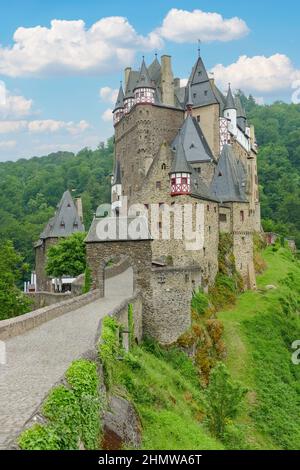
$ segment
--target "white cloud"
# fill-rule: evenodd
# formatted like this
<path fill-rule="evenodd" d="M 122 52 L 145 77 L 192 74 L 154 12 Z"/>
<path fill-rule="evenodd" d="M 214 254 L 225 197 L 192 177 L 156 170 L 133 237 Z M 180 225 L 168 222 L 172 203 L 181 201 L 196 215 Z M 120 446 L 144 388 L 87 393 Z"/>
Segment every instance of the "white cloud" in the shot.
<path fill-rule="evenodd" d="M 115 104 L 118 94 L 119 89 L 113 89 L 110 87 L 106 86 L 101 88 L 100 88 L 99 92 L 100 98 L 104 101 L 109 102 Z"/>
<path fill-rule="evenodd" d="M 0 141 L 0 149 L 7 149 L 14 148 L 17 144 L 18 143 L 14 140 L 10 140 L 6 141 Z"/>
<path fill-rule="evenodd" d="M 50 28 L 39 26 L 29 28 L 19 27 L 13 35 L 14 43 L 11 47 L 0 47 L 0 74 L 16 77 L 21 76 L 43 76 L 52 74 L 81 73 L 103 73 L 119 69 L 133 61 L 136 50 L 144 51 L 162 48 L 162 40 L 157 33 L 153 32 L 146 36 L 139 35 L 125 17 L 104 17 L 92 25 L 88 30 L 83 20 L 72 21 L 60 20 L 52 20 Z"/>
<path fill-rule="evenodd" d="M 113 113 L 112 115 L 113 110 L 110 108 L 106 109 L 102 114 L 102 116 L 101 116 L 103 121 L 108 122 L 112 122 L 113 118 Z"/>
<path fill-rule="evenodd" d="M 65 121 L 53 120 L 49 119 L 47 120 L 38 120 L 28 121 L 24 120 L 14 121 L 0 121 L 0 134 L 13 133 L 23 131 L 27 131 L 30 133 L 56 133 L 61 131 L 65 131 L 73 135 L 75 135 L 83 132 L 91 126 L 84 119 L 78 123 L 71 121 L 67 122 Z"/>
<path fill-rule="evenodd" d="M 7 88 L 4 82 L 0 80 L 0 118 L 4 119 L 17 118 L 29 115 L 32 110 L 32 106 L 33 102 L 19 95 L 13 95 Z"/>
<path fill-rule="evenodd" d="M 217 81 L 223 88 L 227 88 L 228 81 L 232 83 L 233 88 L 239 88 L 245 91 L 250 92 L 268 93 L 280 90 L 291 88 L 296 80 L 300 78 L 300 71 L 295 68 L 289 58 L 285 55 L 277 53 L 269 57 L 261 56 L 248 57 L 245 55 L 240 57 L 235 63 L 225 66 L 221 64 L 217 64 L 213 69 L 214 74 Z"/>
<path fill-rule="evenodd" d="M 179 43 L 190 42 L 194 42 L 198 39 L 204 42 L 213 41 L 230 41 L 244 36 L 250 31 L 245 21 L 237 17 L 225 19 L 220 14 L 211 12 L 206 12 L 196 9 L 192 11 L 180 10 L 173 7 L 168 13 L 164 19 L 162 25 L 157 31 L 165 39 Z"/>

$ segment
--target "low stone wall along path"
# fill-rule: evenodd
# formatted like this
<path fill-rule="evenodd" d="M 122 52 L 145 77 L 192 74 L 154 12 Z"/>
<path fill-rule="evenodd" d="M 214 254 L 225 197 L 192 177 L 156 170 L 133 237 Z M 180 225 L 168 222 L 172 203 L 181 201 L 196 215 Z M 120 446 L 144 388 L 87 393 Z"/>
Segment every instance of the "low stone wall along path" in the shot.
<path fill-rule="evenodd" d="M 47 322 L 21 335 L 10 338 L 6 342 L 6 351 L 7 361 L 5 365 L 0 364 L 0 449 L 6 449 L 11 441 L 18 435 L 21 428 L 30 417 L 54 384 L 61 378 L 72 361 L 80 357 L 89 350 L 94 348 L 96 335 L 100 320 L 106 315 L 120 305 L 126 299 L 132 297 L 132 269 L 130 268 L 123 273 L 106 281 L 105 297 L 94 301 L 89 304 Z"/>

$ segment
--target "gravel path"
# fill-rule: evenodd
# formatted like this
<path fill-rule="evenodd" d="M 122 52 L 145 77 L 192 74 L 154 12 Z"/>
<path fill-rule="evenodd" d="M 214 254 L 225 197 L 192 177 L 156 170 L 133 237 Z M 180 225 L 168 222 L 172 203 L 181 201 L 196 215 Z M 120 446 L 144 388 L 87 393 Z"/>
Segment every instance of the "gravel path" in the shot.
<path fill-rule="evenodd" d="M 132 272 L 130 267 L 127 271 L 107 281 L 105 298 L 99 299 L 85 306 L 56 318 L 33 329 L 22 335 L 14 337 L 6 341 L 7 365 L 0 365 L 0 449 L 7 448 L 8 443 L 18 432 L 23 425 L 31 416 L 51 387 L 61 378 L 72 361 L 94 347 L 95 337 L 100 319 L 126 299 L 132 295 Z"/>

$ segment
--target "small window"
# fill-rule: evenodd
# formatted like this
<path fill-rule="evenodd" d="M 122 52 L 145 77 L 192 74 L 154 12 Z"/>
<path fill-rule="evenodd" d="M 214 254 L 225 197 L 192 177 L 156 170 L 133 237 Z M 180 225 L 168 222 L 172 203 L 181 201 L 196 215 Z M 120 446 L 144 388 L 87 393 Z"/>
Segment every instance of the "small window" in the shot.
<path fill-rule="evenodd" d="M 189 274 L 186 273 L 185 276 L 185 283 L 188 283 L 189 281 Z"/>
<path fill-rule="evenodd" d="M 206 254 L 206 249 L 207 248 L 203 247 L 203 251 L 204 257 Z"/>
<path fill-rule="evenodd" d="M 227 215 L 222 213 L 220 213 L 219 216 L 219 221 L 222 222 L 227 222 Z"/>
<path fill-rule="evenodd" d="M 201 168 L 199 167 L 194 169 L 196 170 L 196 172 L 200 174 L 201 172 Z"/>
<path fill-rule="evenodd" d="M 182 183 L 183 184 L 187 184 L 187 178 L 186 177 L 182 177 L 182 181 L 181 179 Z"/>
<path fill-rule="evenodd" d="M 176 184 L 176 178 L 172 178 L 171 180 L 171 184 L 174 185 Z"/>
<path fill-rule="evenodd" d="M 218 176 L 220 176 L 218 177 L 222 176 L 222 172 L 219 172 Z"/>
<path fill-rule="evenodd" d="M 208 90 L 205 90 L 204 93 L 205 96 L 209 95 L 208 94 Z"/>
<path fill-rule="evenodd" d="M 196 98 L 196 93 L 193 93 L 193 98 Z"/>
<path fill-rule="evenodd" d="M 156 189 L 160 190 L 161 188 L 161 181 L 156 181 Z"/>
<path fill-rule="evenodd" d="M 166 170 L 166 165 L 164 162 L 161 166 L 161 168 L 162 170 Z"/>
<path fill-rule="evenodd" d="M 207 212 L 211 211 L 210 210 L 210 206 L 208 204 L 207 206 Z"/>
<path fill-rule="evenodd" d="M 217 211 L 217 207 L 215 205 L 214 207 L 214 211 L 216 214 Z"/>
<path fill-rule="evenodd" d="M 244 222 L 244 212 L 242 209 L 240 212 L 240 221 L 243 222 Z"/>
<path fill-rule="evenodd" d="M 147 209 L 149 209 L 149 204 L 144 204 L 145 209 L 149 210 Z"/>
<path fill-rule="evenodd" d="M 199 124 L 200 120 L 200 115 L 197 115 L 197 121 Z"/>
<path fill-rule="evenodd" d="M 200 69 L 198 72 L 199 77 L 200 76 L 202 76 L 202 71 Z"/>

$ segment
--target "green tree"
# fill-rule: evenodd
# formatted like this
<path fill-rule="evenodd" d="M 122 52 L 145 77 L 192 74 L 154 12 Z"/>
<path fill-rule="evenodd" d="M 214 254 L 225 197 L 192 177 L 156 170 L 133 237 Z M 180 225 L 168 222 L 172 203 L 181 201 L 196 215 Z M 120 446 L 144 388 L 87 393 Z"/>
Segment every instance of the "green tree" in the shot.
<path fill-rule="evenodd" d="M 60 278 L 67 275 L 75 277 L 83 273 L 86 267 L 86 250 L 84 241 L 86 234 L 82 232 L 77 232 L 66 238 L 62 238 L 57 244 L 49 248 L 47 255 L 46 273 L 50 276 Z"/>
<path fill-rule="evenodd" d="M 205 401 L 208 421 L 211 432 L 218 437 L 223 437 L 227 424 L 237 416 L 240 404 L 247 390 L 241 386 L 238 382 L 232 380 L 228 371 L 224 363 L 220 362 L 211 372 L 209 385 L 206 391 Z"/>
<path fill-rule="evenodd" d="M 31 302 L 17 287 L 17 283 L 20 279 L 24 271 L 28 269 L 28 265 L 23 264 L 23 258 L 15 250 L 11 241 L 0 242 L 0 320 L 10 318 L 27 312 L 30 310 Z"/>

